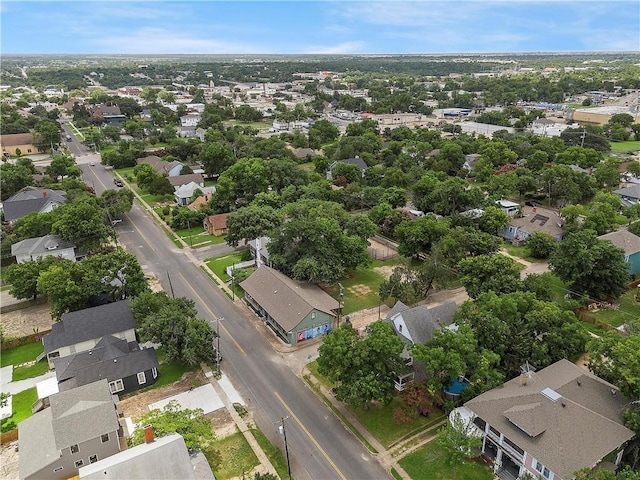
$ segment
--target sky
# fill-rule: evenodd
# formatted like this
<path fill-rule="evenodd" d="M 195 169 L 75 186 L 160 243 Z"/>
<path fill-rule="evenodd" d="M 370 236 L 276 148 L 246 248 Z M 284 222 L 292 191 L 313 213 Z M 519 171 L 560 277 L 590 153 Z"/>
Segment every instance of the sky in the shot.
<path fill-rule="evenodd" d="M 537 52 L 640 51 L 640 0 L 507 0 L 409 0 L 243 1 L 194 0 L 181 1 L 112 0 L 108 1 L 2 0 L 0 4 L 0 53 L 5 54 L 416 54 Z"/>

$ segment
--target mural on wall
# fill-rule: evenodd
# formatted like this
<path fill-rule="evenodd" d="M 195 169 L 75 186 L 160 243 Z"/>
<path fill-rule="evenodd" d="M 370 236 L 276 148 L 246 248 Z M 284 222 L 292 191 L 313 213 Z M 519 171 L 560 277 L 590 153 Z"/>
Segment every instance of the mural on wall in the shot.
<path fill-rule="evenodd" d="M 328 322 L 326 324 L 315 327 L 313 327 L 303 331 L 299 331 L 297 334 L 297 343 L 298 343 L 314 338 L 328 334 L 330 331 L 330 326 Z"/>

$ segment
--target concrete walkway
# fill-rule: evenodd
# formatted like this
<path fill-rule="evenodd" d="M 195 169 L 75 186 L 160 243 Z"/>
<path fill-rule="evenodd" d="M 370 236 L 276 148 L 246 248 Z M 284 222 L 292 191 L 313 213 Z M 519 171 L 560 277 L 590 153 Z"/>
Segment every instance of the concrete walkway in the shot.
<path fill-rule="evenodd" d="M 203 363 L 201 367 L 205 375 L 208 379 L 239 429 L 242 433 L 254 452 L 260 463 L 260 467 L 257 470 L 261 473 L 270 473 L 277 476 L 277 472 L 268 458 L 258 443 L 253 434 L 244 420 L 238 413 L 234 407 L 233 400 L 227 394 L 227 388 L 219 383 L 209 366 Z M 232 398 L 235 395 L 231 394 Z"/>
<path fill-rule="evenodd" d="M 40 376 L 18 381 L 12 381 L 5 383 L 4 374 L 4 368 L 3 370 L 3 376 L 1 390 L 4 393 L 9 393 L 12 395 L 14 395 L 30 388 L 35 387 L 37 383 L 52 377 L 55 376 L 55 371 L 50 371 Z"/>

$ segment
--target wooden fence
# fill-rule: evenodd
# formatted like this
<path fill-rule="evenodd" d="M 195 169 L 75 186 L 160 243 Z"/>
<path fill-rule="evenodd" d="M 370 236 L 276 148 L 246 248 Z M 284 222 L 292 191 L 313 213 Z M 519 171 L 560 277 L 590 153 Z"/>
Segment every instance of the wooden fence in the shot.
<path fill-rule="evenodd" d="M 18 440 L 18 429 L 15 429 L 10 431 L 1 433 L 0 436 L 0 444 L 4 445 L 15 441 Z"/>

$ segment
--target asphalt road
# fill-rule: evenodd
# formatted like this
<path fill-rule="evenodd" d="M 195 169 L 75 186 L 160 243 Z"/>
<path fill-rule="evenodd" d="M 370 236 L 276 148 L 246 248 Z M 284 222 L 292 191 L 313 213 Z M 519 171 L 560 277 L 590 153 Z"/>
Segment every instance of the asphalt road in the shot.
<path fill-rule="evenodd" d="M 223 369 L 246 401 L 257 425 L 273 444 L 284 450 L 283 437 L 278 434 L 278 426 L 285 417 L 287 439 L 293 477 L 297 479 L 357 479 L 370 480 L 390 478 L 380 465 L 324 404 L 286 365 L 279 353 L 275 352 L 261 334 L 228 297 L 216 287 L 203 271 L 193 264 L 183 251 L 177 248 L 141 207 L 135 202 L 132 211 L 123 217 L 123 222 L 115 226 L 121 244 L 138 258 L 145 272 L 153 272 L 167 291 L 194 299 L 201 317 L 220 329 L 220 350 L 224 358 Z M 77 160 L 83 170 L 85 182 L 93 186 L 99 196 L 106 188 L 115 188 L 112 174 L 101 165 L 97 155 L 87 155 Z"/>

